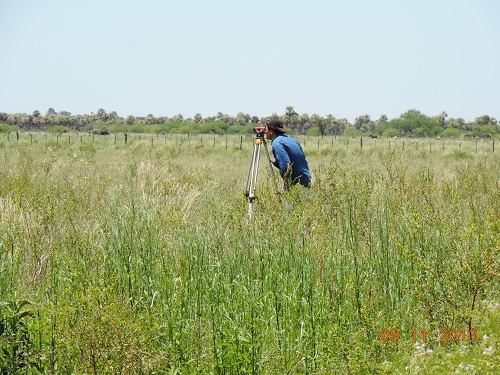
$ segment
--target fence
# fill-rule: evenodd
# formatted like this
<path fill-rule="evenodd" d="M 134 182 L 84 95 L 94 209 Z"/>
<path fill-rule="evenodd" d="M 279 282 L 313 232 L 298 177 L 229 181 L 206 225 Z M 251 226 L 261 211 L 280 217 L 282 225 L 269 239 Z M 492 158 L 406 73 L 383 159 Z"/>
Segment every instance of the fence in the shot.
<path fill-rule="evenodd" d="M 82 143 L 91 143 L 97 145 L 132 145 L 140 143 L 169 146 L 175 145 L 182 146 L 194 146 L 198 145 L 228 148 L 246 149 L 252 147 L 254 135 L 250 134 L 241 135 L 185 134 L 157 134 L 117 133 L 104 135 L 91 133 L 62 133 L 56 134 L 41 132 L 18 132 L 14 133 L 0 133 L 0 147 L 16 144 L 65 143 L 69 144 Z M 317 149 L 321 150 L 338 149 L 353 150 L 357 149 L 366 150 L 409 150 L 433 153 L 438 152 L 491 153 L 495 152 L 495 139 L 464 138 L 460 139 L 373 138 L 369 137 L 351 137 L 329 136 L 322 137 L 312 136 L 294 136 L 302 145 L 305 151 Z"/>

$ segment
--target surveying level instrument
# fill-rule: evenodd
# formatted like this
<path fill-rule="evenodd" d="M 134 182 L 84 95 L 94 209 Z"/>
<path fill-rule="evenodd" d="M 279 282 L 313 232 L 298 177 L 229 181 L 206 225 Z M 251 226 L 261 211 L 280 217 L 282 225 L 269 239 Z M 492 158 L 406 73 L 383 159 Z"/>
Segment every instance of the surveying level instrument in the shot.
<path fill-rule="evenodd" d="M 253 152 L 246 184 L 245 195 L 247 197 L 249 205 L 248 208 L 248 215 L 250 220 L 252 218 L 253 208 L 253 204 L 256 200 L 255 191 L 257 183 L 261 149 L 261 146 L 264 145 L 271 174 L 273 181 L 275 181 L 275 177 L 266 141 L 264 136 L 266 128 L 265 126 L 259 126 L 254 128 L 255 134 Z"/>

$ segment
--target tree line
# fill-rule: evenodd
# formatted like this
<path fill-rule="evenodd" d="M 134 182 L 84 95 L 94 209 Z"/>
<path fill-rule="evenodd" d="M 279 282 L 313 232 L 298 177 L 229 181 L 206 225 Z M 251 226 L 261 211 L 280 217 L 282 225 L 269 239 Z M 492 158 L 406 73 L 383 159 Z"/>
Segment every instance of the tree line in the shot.
<path fill-rule="evenodd" d="M 352 124 L 346 118 L 337 118 L 330 114 L 323 117 L 318 115 L 298 114 L 292 106 L 287 106 L 284 114 L 280 115 L 275 113 L 265 117 L 259 117 L 240 112 L 235 117 L 220 112 L 213 116 L 204 117 L 198 113 L 191 118 L 184 118 L 181 113 L 172 117 L 162 116 L 156 117 L 150 114 L 144 117 L 137 117 L 130 115 L 125 118 L 113 111 L 109 112 L 102 108 L 89 114 L 74 115 L 66 111 L 57 112 L 50 107 L 44 116 L 37 109 L 31 114 L 18 113 L 10 114 L 0 112 L 0 132 L 15 131 L 32 131 L 36 130 L 54 132 L 81 131 L 120 132 L 141 133 L 240 134 L 253 132 L 255 126 L 264 124 L 271 118 L 280 118 L 290 133 L 321 136 L 330 135 L 341 135 L 352 136 L 375 135 L 382 137 L 395 137 L 399 136 L 414 137 L 500 137 L 500 126 L 496 119 L 487 115 L 480 116 L 468 122 L 461 118 L 451 118 L 444 112 L 434 116 L 428 116 L 415 109 L 408 110 L 397 118 L 389 119 L 384 114 L 374 121 L 368 114 L 358 116 Z"/>

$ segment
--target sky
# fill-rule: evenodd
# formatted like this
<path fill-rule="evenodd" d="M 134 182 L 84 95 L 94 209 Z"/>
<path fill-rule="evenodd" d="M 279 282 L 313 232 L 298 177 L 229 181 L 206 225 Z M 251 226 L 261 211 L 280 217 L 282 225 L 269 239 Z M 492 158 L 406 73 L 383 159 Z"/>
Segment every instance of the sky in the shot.
<path fill-rule="evenodd" d="M 467 122 L 486 114 L 500 121 L 500 0 L 162 0 L 0 0 L 0 111 L 8 114 L 56 111 L 67 111 L 74 115 L 95 113 L 102 108 L 108 113 L 114 111 L 120 116 L 174 116 L 181 113 L 185 119 L 199 113 L 205 118 L 221 112 L 233 116 L 240 112 L 259 117 L 284 114 L 289 105 L 299 114 L 329 115 L 354 121 L 356 117 L 367 114 L 374 120 L 385 114 L 391 120 L 413 108 L 431 117 L 446 112 L 449 118 L 464 118 Z"/>

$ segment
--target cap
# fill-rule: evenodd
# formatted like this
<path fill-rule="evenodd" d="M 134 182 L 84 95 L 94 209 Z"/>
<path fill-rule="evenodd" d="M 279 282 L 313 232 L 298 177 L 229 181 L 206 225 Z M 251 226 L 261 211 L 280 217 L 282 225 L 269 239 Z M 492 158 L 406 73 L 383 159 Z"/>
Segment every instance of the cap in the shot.
<path fill-rule="evenodd" d="M 282 121 L 278 119 L 273 119 L 269 121 L 266 123 L 267 127 L 273 130 L 277 130 L 279 132 L 283 133 L 287 132 L 284 129 L 284 125 Z"/>

